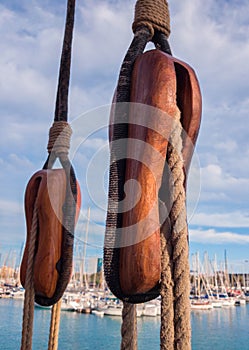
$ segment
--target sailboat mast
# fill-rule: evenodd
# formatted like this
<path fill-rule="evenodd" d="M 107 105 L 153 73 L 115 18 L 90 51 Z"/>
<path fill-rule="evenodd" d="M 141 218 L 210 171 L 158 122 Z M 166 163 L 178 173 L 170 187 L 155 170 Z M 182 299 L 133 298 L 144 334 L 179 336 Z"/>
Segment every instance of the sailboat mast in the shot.
<path fill-rule="evenodd" d="M 87 215 L 87 219 L 85 235 L 84 243 L 83 248 L 83 275 L 86 289 L 88 286 L 88 284 L 86 274 L 85 262 L 86 260 L 86 247 L 88 240 L 89 223 L 90 221 L 90 207 L 88 207 Z"/>

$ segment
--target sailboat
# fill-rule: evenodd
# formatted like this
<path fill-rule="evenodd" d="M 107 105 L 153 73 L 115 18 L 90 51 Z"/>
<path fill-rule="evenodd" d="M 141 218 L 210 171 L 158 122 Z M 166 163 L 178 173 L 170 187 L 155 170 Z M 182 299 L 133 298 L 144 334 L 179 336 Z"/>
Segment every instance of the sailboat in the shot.
<path fill-rule="evenodd" d="M 209 299 L 207 299 L 201 298 L 201 281 L 200 268 L 199 253 L 196 253 L 194 257 L 193 263 L 194 267 L 195 275 L 195 297 L 190 300 L 191 310 L 209 310 L 213 308 L 213 306 Z M 203 279 L 202 283 L 205 287 L 205 283 Z"/>

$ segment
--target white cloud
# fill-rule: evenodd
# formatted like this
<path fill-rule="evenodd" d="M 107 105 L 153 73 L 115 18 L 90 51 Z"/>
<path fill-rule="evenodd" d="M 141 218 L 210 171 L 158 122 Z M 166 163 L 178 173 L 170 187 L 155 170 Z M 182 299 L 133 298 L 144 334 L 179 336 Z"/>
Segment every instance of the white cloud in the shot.
<path fill-rule="evenodd" d="M 11 153 L 6 156 L 2 162 L 2 166 L 3 166 L 1 174 L 0 172 L 1 185 L 2 183 L 1 193 L 3 190 L 7 190 L 7 192 L 11 193 L 13 188 L 18 188 L 23 180 L 23 176 L 24 176 L 35 169 L 35 164 L 32 162 L 26 157 L 21 155 L 21 156 L 15 153 Z"/>
<path fill-rule="evenodd" d="M 201 169 L 201 199 L 208 200 L 215 197 L 220 198 L 220 202 L 224 202 L 226 199 L 227 204 L 232 202 L 236 203 L 241 202 L 244 206 L 247 202 L 249 191 L 249 176 L 245 178 L 237 176 L 224 171 L 220 164 L 210 164 L 205 167 Z M 235 171 L 232 168 L 230 172 Z"/>
<path fill-rule="evenodd" d="M 118 1 L 115 3 L 110 3 L 107 1 L 86 1 L 84 4 L 79 6 L 80 14 L 79 18 L 76 24 L 74 48 L 76 68 L 78 72 L 88 73 L 89 76 L 94 72 L 101 77 L 106 76 L 111 73 L 117 75 L 120 63 L 132 37 L 131 22 L 132 24 L 132 11 L 131 2 Z"/>
<path fill-rule="evenodd" d="M 238 245 L 249 244 L 249 235 L 242 235 L 240 234 L 227 231 L 228 232 L 217 232 L 213 229 L 204 230 L 200 229 L 191 229 L 189 233 L 190 238 L 190 242 L 205 244 L 214 245 L 219 244 L 234 244 Z"/>
<path fill-rule="evenodd" d="M 25 105 L 30 114 L 33 110 L 40 109 L 40 111 L 47 112 L 46 106 L 49 98 L 48 97 L 54 95 L 54 87 L 50 80 L 42 75 L 39 71 L 31 68 L 19 68 L 13 63 L 5 63 L 7 64 L 1 65 L 0 72 L 2 78 L 1 91 L 1 103 L 7 105 L 15 106 L 24 108 Z"/>
<path fill-rule="evenodd" d="M 247 228 L 249 229 L 249 215 L 248 211 L 243 212 L 241 211 L 232 211 L 234 212 L 218 213 L 205 213 L 201 212 L 199 213 L 195 213 L 191 221 L 192 226 L 193 225 L 202 226 L 221 227 L 242 228 L 242 227 Z"/>
<path fill-rule="evenodd" d="M 248 99 L 249 83 L 247 77 L 249 73 L 249 68 L 247 63 L 249 55 L 249 39 L 247 34 L 249 29 L 248 15 L 249 5 L 246 1 L 220 3 L 213 0 L 204 3 L 200 0 L 190 2 L 177 1 L 170 4 L 173 16 L 172 21 L 172 34 L 170 38 L 172 48 L 176 55 L 193 66 L 199 79 L 203 97 L 203 116 L 200 135 L 198 142 L 200 161 L 208 164 L 208 158 L 217 158 L 220 165 L 226 172 L 230 170 L 234 177 L 248 177 L 248 167 L 245 160 L 246 156 L 245 150 L 249 148 L 247 135 L 249 126 L 248 113 Z"/>
<path fill-rule="evenodd" d="M 55 54 L 61 45 L 61 30 L 57 27 L 62 18 L 55 15 L 48 11 L 42 11 L 36 6 L 28 6 L 21 15 L 18 11 L 6 9 L 1 5 L 0 24 L 0 28 L 4 39 L 0 42 L 0 49 L 2 53 L 0 58 L 1 68 L 1 104 L 14 107 L 28 110 L 31 104 L 34 110 L 38 109 L 42 112 L 48 112 L 47 108 L 50 98 L 54 99 L 55 81 L 57 74 L 57 67 L 59 60 L 59 55 Z"/>
<path fill-rule="evenodd" d="M 231 154 L 231 152 L 239 151 L 238 150 L 238 145 L 236 141 L 234 140 L 228 139 L 224 141 L 222 141 L 222 140 L 216 144 L 216 148 L 220 150 L 221 150 L 226 153 Z"/>
<path fill-rule="evenodd" d="M 102 138 L 94 138 L 86 140 L 86 142 L 84 142 L 84 146 L 91 149 L 98 150 L 102 149 L 102 148 L 107 146 L 108 148 L 107 140 L 103 140 Z"/>
<path fill-rule="evenodd" d="M 211 105 L 224 102 L 224 97 L 230 97 L 230 104 L 238 99 L 236 91 L 242 87 L 249 86 L 246 80 L 245 69 L 247 69 L 247 59 L 249 51 L 248 29 L 248 18 L 245 20 L 249 7 L 248 3 L 242 1 L 239 7 L 231 1 L 221 5 L 217 1 L 213 0 L 209 1 L 204 4 L 201 0 L 196 0 L 189 3 L 175 2 L 170 5 L 173 13 L 172 24 L 172 45 L 178 55 L 189 60 L 196 68 L 201 78 L 201 85 L 208 89 L 208 98 Z M 240 102 L 246 95 L 246 91 L 241 95 Z M 244 16 L 238 15 L 244 11 Z"/>
<path fill-rule="evenodd" d="M 12 216 L 12 217 L 18 214 L 22 214 L 23 212 L 23 205 L 22 205 L 18 202 L 11 200 L 6 200 L 0 199 L 0 211 L 2 216 L 9 215 L 7 216 Z"/>

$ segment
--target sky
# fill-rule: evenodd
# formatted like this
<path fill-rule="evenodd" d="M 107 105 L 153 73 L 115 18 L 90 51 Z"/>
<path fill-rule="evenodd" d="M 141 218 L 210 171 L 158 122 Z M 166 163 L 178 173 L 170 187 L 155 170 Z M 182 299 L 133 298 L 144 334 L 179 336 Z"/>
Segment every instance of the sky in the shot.
<path fill-rule="evenodd" d="M 170 45 L 174 56 L 186 62 L 195 69 L 200 85 L 203 99 L 202 121 L 188 186 L 188 208 L 190 247 L 190 257 L 198 251 L 201 257 L 207 252 L 211 260 L 216 258 L 219 266 L 224 266 L 224 253 L 226 249 L 230 272 L 249 271 L 249 211 L 248 207 L 249 189 L 249 140 L 248 136 L 249 124 L 248 116 L 249 112 L 249 4 L 247 0 L 209 0 L 205 2 L 198 0 L 186 1 L 169 1 L 171 24 Z M 41 168 L 47 156 L 48 131 L 53 120 L 58 74 L 65 19 L 66 1 L 10 0 L 0 0 L 0 116 L 1 120 L 0 137 L 0 245 L 1 263 L 13 259 L 20 260 L 22 246 L 26 238 L 25 216 L 23 208 L 25 188 L 32 174 Z M 108 176 L 108 153 L 107 130 L 110 106 L 116 85 L 121 63 L 133 36 L 131 28 L 134 11 L 135 1 L 87 0 L 76 2 L 76 8 L 69 101 L 69 118 L 73 131 L 71 155 L 82 191 L 82 208 L 75 234 L 75 255 L 82 251 L 83 242 L 87 239 L 86 249 L 88 258 L 102 256 L 105 225 Z M 88 207 L 90 211 L 88 238 L 86 234 Z M 153 48 L 149 43 L 147 50 Z"/>

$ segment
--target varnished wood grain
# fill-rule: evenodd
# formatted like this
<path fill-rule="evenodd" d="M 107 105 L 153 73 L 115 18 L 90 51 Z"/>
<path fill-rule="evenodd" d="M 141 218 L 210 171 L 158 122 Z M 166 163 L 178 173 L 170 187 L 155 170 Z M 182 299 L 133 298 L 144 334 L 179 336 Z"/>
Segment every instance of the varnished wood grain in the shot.
<path fill-rule="evenodd" d="M 38 212 L 38 220 L 37 243 L 35 252 L 33 281 L 36 295 L 44 296 L 49 298 L 53 297 L 59 276 L 58 270 L 56 265 L 60 259 L 62 253 L 63 225 L 63 206 L 65 201 L 66 191 L 66 177 L 64 169 L 56 169 L 54 170 L 41 170 L 34 174 L 28 183 L 25 194 L 25 209 L 27 232 L 27 240 L 21 266 L 21 284 L 25 287 L 26 274 L 29 244 L 29 240 L 35 202 L 37 198 Z M 77 181 L 77 196 L 76 215 L 75 222 L 77 222 L 80 210 L 81 202 L 81 194 L 79 185 Z"/>
<path fill-rule="evenodd" d="M 61 256 L 61 252 L 63 225 L 63 205 L 65 201 L 66 191 L 66 177 L 63 169 L 57 169 L 55 170 L 42 170 L 36 173 L 31 179 L 27 187 L 25 197 L 25 207 L 27 231 L 27 237 L 29 237 L 32 221 L 35 197 L 37 198 L 39 227 L 38 230 L 38 238 L 34 264 L 34 286 L 36 294 L 41 296 L 52 297 L 55 291 L 58 278 L 58 273 L 56 265 Z M 21 269 L 21 282 L 25 287 L 26 264 L 29 245 L 27 243 L 25 250 L 24 257 Z"/>
<path fill-rule="evenodd" d="M 123 246 L 120 250 L 120 282 L 122 291 L 126 294 L 146 293 L 157 284 L 160 279 L 160 229 L 158 205 L 158 192 L 161 184 L 168 141 L 167 136 L 170 132 L 170 119 L 159 111 L 167 112 L 170 116 L 176 113 L 176 84 L 174 64 L 171 60 L 158 55 L 159 51 L 154 51 L 153 54 L 142 55 L 136 62 L 132 79 L 131 102 L 141 103 L 141 106 L 135 105 L 131 106 L 129 119 L 133 124 L 129 124 L 129 136 L 126 165 L 126 180 L 135 179 L 141 186 L 140 198 L 137 198 L 137 204 L 130 210 L 123 212 Z M 127 184 L 126 193 L 128 199 L 133 197 L 137 194 L 134 186 Z M 129 234 L 135 237 L 134 245 L 130 243 L 126 227 L 133 227 Z M 144 104 L 158 108 L 159 109 L 144 108 Z M 133 139 L 139 140 L 138 145 L 134 147 Z M 156 131 L 163 130 L 163 134 Z M 148 126 L 144 125 L 147 119 Z"/>
<path fill-rule="evenodd" d="M 160 231 L 158 193 L 161 185 L 164 168 L 164 164 L 173 117 L 173 119 L 179 107 L 182 114 L 181 121 L 189 137 L 184 139 L 183 155 L 186 169 L 188 169 L 193 150 L 191 143 L 195 144 L 200 124 L 201 104 L 200 90 L 194 71 L 187 65 L 158 50 L 154 50 L 145 53 L 136 60 L 132 78 L 131 101 L 142 105 L 131 105 L 130 116 L 129 135 L 126 165 L 126 182 L 132 178 L 140 184 L 140 191 L 135 182 L 128 182 L 125 187 L 126 199 L 124 204 L 123 225 L 121 236 L 120 261 L 119 271 L 121 288 L 124 294 L 128 295 L 147 292 L 159 283 L 161 270 L 160 265 Z M 159 110 L 145 109 L 144 105 L 153 106 Z M 134 143 L 134 139 L 141 141 Z M 144 127 L 146 118 L 148 122 Z"/>

